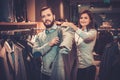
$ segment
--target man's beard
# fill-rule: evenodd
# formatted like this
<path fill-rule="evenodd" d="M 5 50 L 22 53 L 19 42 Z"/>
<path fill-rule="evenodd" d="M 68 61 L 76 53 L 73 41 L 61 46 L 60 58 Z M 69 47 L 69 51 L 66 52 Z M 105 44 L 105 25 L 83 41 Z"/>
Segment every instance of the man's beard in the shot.
<path fill-rule="evenodd" d="M 45 24 L 46 22 L 44 24 L 46 28 L 51 28 L 54 24 L 54 20 L 51 22 L 52 23 L 47 25 Z"/>

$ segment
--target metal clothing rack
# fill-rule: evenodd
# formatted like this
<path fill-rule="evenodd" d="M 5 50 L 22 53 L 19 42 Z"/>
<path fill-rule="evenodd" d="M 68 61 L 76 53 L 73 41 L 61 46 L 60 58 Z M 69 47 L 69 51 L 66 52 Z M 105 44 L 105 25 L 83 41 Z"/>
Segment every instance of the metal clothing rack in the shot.
<path fill-rule="evenodd" d="M 103 29 L 105 28 L 101 29 L 103 28 L 98 28 L 98 31 L 120 31 L 119 27 L 118 29 L 110 28 L 112 29 Z"/>
<path fill-rule="evenodd" d="M 35 34 L 36 36 L 36 30 L 44 30 L 40 28 L 32 28 L 30 29 L 21 29 L 9 30 L 3 31 L 5 30 L 1 31 L 0 32 L 0 40 L 5 40 L 10 39 L 19 41 L 22 40 L 27 40 L 31 39 Z"/>
<path fill-rule="evenodd" d="M 120 32 L 120 28 L 115 29 L 113 28 L 108 29 L 110 28 L 98 28 L 97 31 L 99 32 L 103 31 L 107 32 L 111 32 L 119 34 Z"/>
<path fill-rule="evenodd" d="M 111 33 L 114 39 L 119 39 L 120 41 L 120 28 L 114 29 L 115 28 L 107 29 L 103 29 L 99 28 L 98 30 L 97 28 L 98 34 L 99 37 L 99 33 L 103 32 L 107 32 Z"/>

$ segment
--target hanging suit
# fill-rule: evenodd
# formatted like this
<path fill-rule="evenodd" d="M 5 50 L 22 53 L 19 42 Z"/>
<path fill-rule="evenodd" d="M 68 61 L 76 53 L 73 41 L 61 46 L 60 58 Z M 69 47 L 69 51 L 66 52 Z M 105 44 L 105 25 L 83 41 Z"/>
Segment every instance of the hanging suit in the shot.
<path fill-rule="evenodd" d="M 13 43 L 14 51 L 12 49 L 8 43 L 9 42 L 5 41 L 4 45 L 0 51 L 0 56 L 1 58 L 2 56 L 4 65 L 5 69 L 4 67 L 5 71 L 6 80 L 27 80 L 26 75 L 26 71 L 25 73 L 26 70 L 25 69 L 22 53 L 22 47 L 21 49 L 18 45 L 14 44 Z"/>
<path fill-rule="evenodd" d="M 113 42 L 107 45 L 103 55 L 102 58 L 100 65 L 100 69 L 99 76 L 100 80 L 120 80 L 120 76 L 117 74 L 120 74 L 120 49 L 119 51 L 118 46 L 117 42 L 115 42 L 117 43 Z"/>

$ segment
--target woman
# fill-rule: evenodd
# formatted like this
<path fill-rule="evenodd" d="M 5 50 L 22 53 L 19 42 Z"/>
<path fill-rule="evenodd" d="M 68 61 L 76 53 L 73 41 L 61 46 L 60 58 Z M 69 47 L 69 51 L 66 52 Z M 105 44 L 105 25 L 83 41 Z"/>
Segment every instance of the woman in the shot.
<path fill-rule="evenodd" d="M 77 80 L 95 80 L 96 66 L 95 68 L 93 55 L 92 52 L 93 54 L 93 49 L 96 41 L 97 33 L 97 32 L 94 26 L 93 14 L 88 10 L 86 10 L 84 11 L 80 14 L 79 21 L 79 27 L 78 27 L 72 23 L 65 22 L 61 25 L 64 26 L 69 26 L 75 30 L 75 41 L 77 49 Z"/>

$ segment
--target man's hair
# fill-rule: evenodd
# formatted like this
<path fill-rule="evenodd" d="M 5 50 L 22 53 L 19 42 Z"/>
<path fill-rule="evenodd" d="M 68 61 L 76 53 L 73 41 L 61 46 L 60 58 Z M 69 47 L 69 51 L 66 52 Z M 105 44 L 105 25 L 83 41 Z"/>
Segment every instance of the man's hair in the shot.
<path fill-rule="evenodd" d="M 48 9 L 52 10 L 51 11 L 53 15 L 54 13 L 51 7 L 47 6 L 45 6 L 41 8 L 40 13 L 40 17 L 42 12 L 43 11 Z"/>

